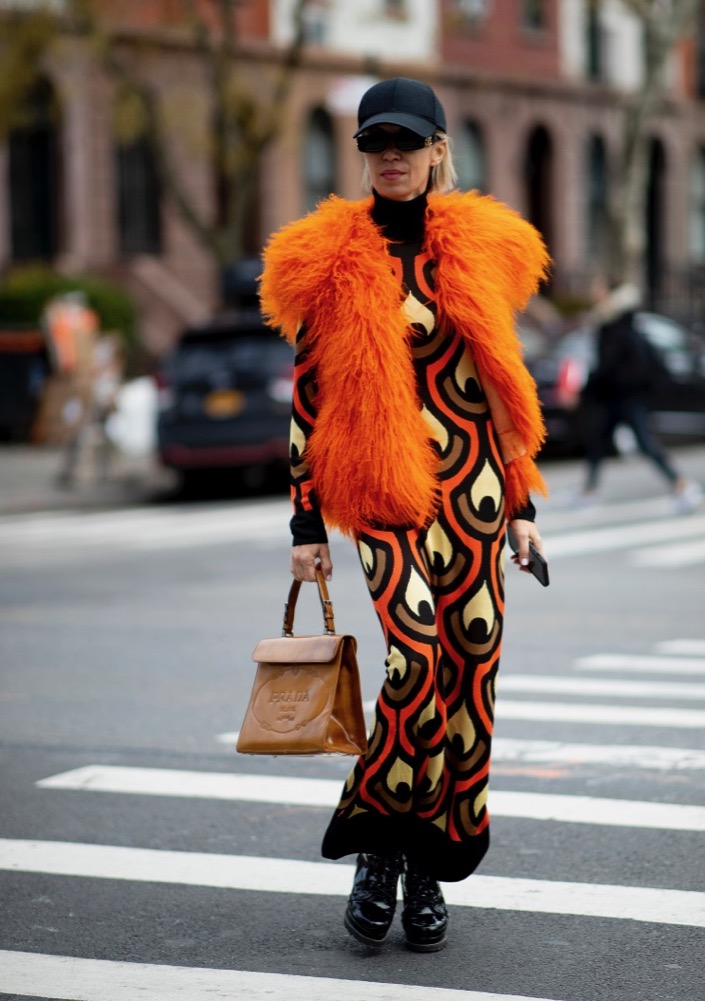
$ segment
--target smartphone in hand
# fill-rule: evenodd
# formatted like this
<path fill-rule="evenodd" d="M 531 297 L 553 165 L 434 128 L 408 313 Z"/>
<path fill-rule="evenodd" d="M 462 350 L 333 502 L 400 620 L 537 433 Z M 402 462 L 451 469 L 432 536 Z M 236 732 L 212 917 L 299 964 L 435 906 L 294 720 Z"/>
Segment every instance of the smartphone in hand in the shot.
<path fill-rule="evenodd" d="M 549 575 L 548 564 L 544 557 L 538 551 L 532 543 L 529 543 L 529 560 L 528 569 L 544 587 L 548 587 L 550 582 Z M 518 543 L 514 534 L 509 527 L 507 530 L 507 538 L 509 546 L 514 553 L 518 552 Z"/>

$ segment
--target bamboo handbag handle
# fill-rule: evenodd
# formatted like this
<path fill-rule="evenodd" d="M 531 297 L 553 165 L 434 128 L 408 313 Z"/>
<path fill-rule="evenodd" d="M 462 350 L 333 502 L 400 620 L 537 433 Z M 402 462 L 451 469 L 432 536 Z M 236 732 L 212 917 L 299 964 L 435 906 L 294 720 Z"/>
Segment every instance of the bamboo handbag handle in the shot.
<path fill-rule="evenodd" d="M 321 571 L 316 570 L 316 579 L 323 615 L 324 634 L 335 635 L 335 629 L 333 605 L 329 595 L 325 579 Z M 295 579 L 291 585 L 290 591 L 285 604 L 282 635 L 289 637 L 293 636 L 294 615 L 297 601 L 301 586 L 301 582 Z"/>

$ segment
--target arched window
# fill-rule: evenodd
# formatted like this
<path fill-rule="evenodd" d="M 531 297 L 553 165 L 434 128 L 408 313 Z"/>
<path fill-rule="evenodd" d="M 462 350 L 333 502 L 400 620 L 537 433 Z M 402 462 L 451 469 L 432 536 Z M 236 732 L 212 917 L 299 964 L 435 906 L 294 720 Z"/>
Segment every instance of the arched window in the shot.
<path fill-rule="evenodd" d="M 303 169 L 305 200 L 305 211 L 311 211 L 324 198 L 334 191 L 336 174 L 335 152 L 332 122 L 329 114 L 323 108 L 315 108 L 311 113 L 307 126 L 303 148 Z"/>
<path fill-rule="evenodd" d="M 690 225 L 689 244 L 690 256 L 693 263 L 700 264 L 705 264 L 705 147 L 698 150 L 694 159 L 691 173 L 690 192 Z"/>
<path fill-rule="evenodd" d="M 588 141 L 587 154 L 587 167 L 586 214 L 585 224 L 587 257 L 591 261 L 599 262 L 604 259 L 607 248 L 607 161 L 604 140 L 599 135 L 592 135 Z"/>
<path fill-rule="evenodd" d="M 120 253 L 126 256 L 137 254 L 158 254 L 161 250 L 161 191 L 152 150 L 146 138 L 142 137 L 130 142 L 117 145 L 116 154 L 117 197 L 119 242 Z"/>
<path fill-rule="evenodd" d="M 59 158 L 59 110 L 53 87 L 48 81 L 42 80 L 37 83 L 26 102 L 22 125 L 11 131 L 8 142 L 9 166 L 11 253 L 15 261 L 50 260 L 58 253 L 58 222 L 59 218 L 58 203 L 60 163 Z"/>
<path fill-rule="evenodd" d="M 527 212 L 528 218 L 541 233 L 550 250 L 553 240 L 553 199 L 554 195 L 553 172 L 553 147 L 550 135 L 544 126 L 536 126 L 530 134 L 527 145 L 524 166 Z"/>
<path fill-rule="evenodd" d="M 474 190 L 487 191 L 486 159 L 484 138 L 481 129 L 476 123 L 469 121 L 463 124 L 454 138 L 454 158 L 458 173 L 458 183 L 461 190 Z"/>

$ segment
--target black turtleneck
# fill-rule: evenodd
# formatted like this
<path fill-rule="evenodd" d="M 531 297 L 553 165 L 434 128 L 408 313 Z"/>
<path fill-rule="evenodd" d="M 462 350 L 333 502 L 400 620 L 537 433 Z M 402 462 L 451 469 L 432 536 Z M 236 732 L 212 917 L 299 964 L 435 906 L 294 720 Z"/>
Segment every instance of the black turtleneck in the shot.
<path fill-rule="evenodd" d="M 385 198 L 373 189 L 374 203 L 372 211 L 372 217 L 374 221 L 382 230 L 383 234 L 386 238 L 395 242 L 409 243 L 422 242 L 424 238 L 425 228 L 425 216 L 427 205 L 427 199 L 425 193 L 409 201 L 397 201 Z"/>

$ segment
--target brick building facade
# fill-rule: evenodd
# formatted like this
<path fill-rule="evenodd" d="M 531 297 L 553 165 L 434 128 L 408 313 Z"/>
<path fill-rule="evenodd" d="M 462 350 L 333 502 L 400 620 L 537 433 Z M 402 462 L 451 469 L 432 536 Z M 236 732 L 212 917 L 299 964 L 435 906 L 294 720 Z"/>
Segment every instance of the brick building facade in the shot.
<path fill-rule="evenodd" d="M 604 8 L 604 23 L 593 22 L 587 0 L 412 0 L 406 3 L 365 0 L 356 5 L 312 2 L 303 62 L 296 75 L 280 138 L 267 151 L 261 165 L 258 204 L 253 206 L 248 248 L 255 253 L 272 229 L 304 213 L 331 190 L 351 199 L 360 196 L 360 158 L 351 139 L 359 96 L 372 81 L 386 75 L 418 76 L 435 85 L 445 105 L 464 187 L 480 187 L 517 208 L 542 229 L 555 259 L 554 294 L 582 294 L 604 251 L 603 210 L 606 187 L 623 143 L 623 99 L 639 85 L 639 33 L 615 0 Z M 0 151 L 0 270 L 38 256 L 67 271 L 96 271 L 123 281 L 140 303 L 145 342 L 155 353 L 165 350 L 179 327 L 207 316 L 218 305 L 220 276 L 212 258 L 160 189 L 144 145 L 116 140 L 116 94 L 86 44 L 67 39 L 47 61 L 44 89 L 37 97 L 34 132 L 15 135 Z M 668 98 L 650 126 L 650 174 L 646 226 L 648 241 L 645 281 L 660 306 L 689 318 L 701 307 L 698 284 L 705 261 L 705 15 L 693 38 L 681 44 L 670 63 Z M 195 45 L 163 19 L 168 0 L 120 7 L 124 25 L 122 44 L 163 104 L 170 141 L 170 162 L 201 212 L 214 213 L 217 195 L 207 156 L 209 110 L 204 65 Z M 286 38 L 292 0 L 251 0 L 239 6 L 239 69 L 249 86 L 262 93 Z M 389 38 L 400 40 L 390 52 Z"/>

